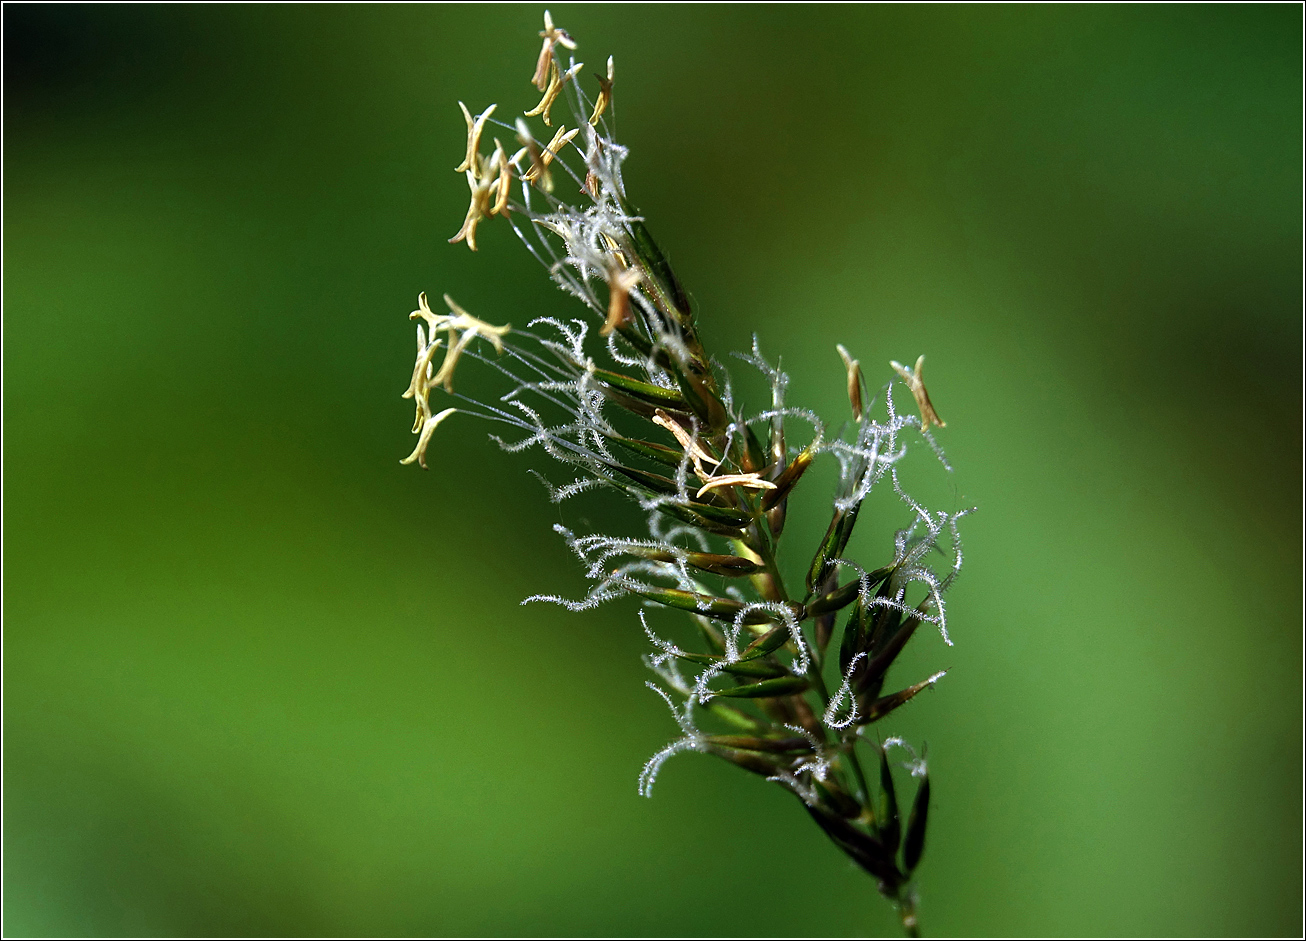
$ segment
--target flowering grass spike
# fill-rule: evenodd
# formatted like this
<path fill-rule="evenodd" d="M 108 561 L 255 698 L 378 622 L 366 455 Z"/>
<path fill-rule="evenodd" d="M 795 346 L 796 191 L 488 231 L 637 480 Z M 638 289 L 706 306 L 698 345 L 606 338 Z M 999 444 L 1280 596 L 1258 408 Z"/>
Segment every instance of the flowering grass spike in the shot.
<path fill-rule="evenodd" d="M 957 512 L 930 510 L 908 494 L 897 469 L 910 444 L 922 442 L 948 467 L 928 427 L 943 426 L 924 387 L 921 356 L 912 371 L 892 362 L 919 414 L 898 411 L 892 383 L 873 401 L 860 364 L 841 346 L 852 420 L 835 436 L 813 412 L 785 404 L 789 377 L 764 357 L 757 340 L 741 360 L 759 371 L 771 389 L 769 407 L 751 414 L 735 399 L 727 372 L 704 351 L 686 292 L 626 194 L 620 171 L 628 152 L 611 135 L 616 66 L 610 57 L 593 98 L 582 88 L 576 41 L 545 12 L 541 51 L 529 80 L 544 97 L 511 123 L 495 119 L 495 103 L 475 115 L 459 101 L 467 127 L 466 155 L 457 167 L 471 190 L 466 219 L 452 239 L 475 251 L 477 225 L 501 216 L 559 286 L 590 309 L 585 319 L 536 318 L 523 327 L 486 323 L 444 295 L 445 314 L 419 296 L 416 363 L 405 397 L 415 400 L 417 445 L 404 462 L 426 465 L 435 430 L 455 413 L 479 417 L 506 430 L 493 439 L 510 452 L 539 447 L 575 477 L 547 488 L 554 503 L 598 487 L 619 491 L 648 513 L 648 535 L 638 538 L 557 530 L 582 563 L 592 586 L 583 599 L 535 596 L 579 612 L 625 596 L 640 600 L 639 622 L 652 648 L 645 661 L 659 681 L 647 684 L 668 706 L 681 734 L 649 759 L 638 779 L 639 793 L 648 796 L 666 759 L 688 750 L 717 756 L 792 792 L 828 837 L 875 880 L 879 891 L 895 904 L 909 933 L 917 931 L 914 875 L 925 845 L 931 782 L 924 756 L 895 736 L 879 738 L 875 726 L 944 676 L 943 671 L 886 694 L 886 674 L 920 624 L 931 623 L 949 644 L 943 595 L 962 565 Z M 785 585 L 778 559 L 791 496 L 816 457 L 832 455 L 840 470 L 828 528 L 795 591 Z M 904 524 L 882 564 L 870 571 L 844 555 L 864 501 L 876 486 L 891 488 L 904 505 Z M 495 402 L 479 402 L 454 391 L 455 370 L 466 357 L 501 375 L 507 391 Z M 896 748 L 917 787 L 904 822 L 889 754 Z M 525 118 L 553 127 L 560 101 L 570 115 L 538 138 Z M 673 613 L 672 636 L 651 625 L 648 613 Z M 457 404 L 432 412 L 429 395 L 438 387 Z M 908 600 L 913 584 L 924 597 Z"/>

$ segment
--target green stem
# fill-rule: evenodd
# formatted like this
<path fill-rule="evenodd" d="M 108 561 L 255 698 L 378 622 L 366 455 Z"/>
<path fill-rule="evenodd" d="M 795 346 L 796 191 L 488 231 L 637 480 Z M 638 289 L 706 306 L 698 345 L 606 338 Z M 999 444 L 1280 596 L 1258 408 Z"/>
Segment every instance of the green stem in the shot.
<path fill-rule="evenodd" d="M 769 586 L 768 601 L 788 602 L 789 598 L 780 573 L 773 546 L 761 533 L 761 527 L 766 524 L 763 516 L 759 522 L 756 518 L 751 528 L 748 547 L 760 560 L 764 568 L 764 574 Z"/>

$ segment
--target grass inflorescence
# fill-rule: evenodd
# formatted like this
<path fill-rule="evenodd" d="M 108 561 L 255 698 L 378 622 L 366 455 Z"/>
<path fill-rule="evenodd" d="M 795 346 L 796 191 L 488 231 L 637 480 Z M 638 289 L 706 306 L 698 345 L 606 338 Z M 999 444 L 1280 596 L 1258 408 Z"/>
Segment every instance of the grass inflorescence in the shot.
<path fill-rule="evenodd" d="M 950 471 L 929 427 L 942 425 L 925 388 L 920 357 L 912 370 L 891 362 L 916 411 L 899 411 L 891 381 L 873 398 L 859 363 L 840 345 L 852 418 L 834 435 L 815 413 L 787 404 L 789 377 L 763 355 L 757 340 L 740 360 L 759 371 L 771 392 L 766 409 L 749 414 L 734 400 L 728 372 L 703 349 L 687 294 L 625 192 L 620 169 L 628 152 L 611 135 L 616 66 L 609 57 L 592 96 L 583 89 L 575 42 L 547 13 L 532 81 L 543 97 L 512 123 L 496 119 L 493 104 L 476 116 L 460 101 L 469 137 L 459 171 L 471 192 L 467 216 L 452 240 L 475 250 L 477 226 L 501 216 L 560 287 L 590 309 L 586 318 L 537 318 L 522 328 L 494 325 L 471 315 L 446 294 L 446 314 L 419 297 L 416 360 L 406 397 L 415 400 L 417 445 L 404 462 L 425 464 L 433 433 L 452 414 L 472 415 L 502 426 L 495 439 L 507 452 L 539 448 L 570 471 L 572 479 L 546 485 L 554 503 L 598 487 L 618 490 L 648 512 L 648 534 L 639 538 L 557 530 L 581 561 L 593 586 L 583 598 L 532 597 L 582 611 L 625 596 L 689 619 L 695 643 L 665 638 L 638 613 L 652 650 L 645 660 L 659 681 L 648 684 L 669 707 L 681 734 L 649 759 L 638 779 L 639 793 L 648 796 L 666 759 L 687 750 L 715 755 L 791 791 L 832 841 L 870 875 L 899 909 L 906 929 L 917 930 L 913 875 L 924 849 L 931 786 L 925 759 L 898 737 L 878 737 L 872 729 L 945 674 L 885 692 L 889 668 L 922 623 L 933 624 L 949 645 L 944 594 L 960 570 L 959 513 L 930 510 L 911 496 L 899 480 L 898 465 L 910 446 L 926 445 Z M 791 497 L 814 460 L 829 454 L 839 465 L 828 527 L 799 584 L 787 587 L 777 561 Z M 868 569 L 844 556 L 864 502 L 875 487 L 890 487 L 906 507 L 906 523 L 877 567 Z M 464 356 L 500 373 L 508 389 L 496 402 L 479 402 L 454 391 L 454 372 Z M 900 803 L 890 750 L 903 753 L 916 793 Z M 439 387 L 455 404 L 433 413 L 429 397 Z M 533 117 L 554 130 L 536 135 L 525 119 Z"/>

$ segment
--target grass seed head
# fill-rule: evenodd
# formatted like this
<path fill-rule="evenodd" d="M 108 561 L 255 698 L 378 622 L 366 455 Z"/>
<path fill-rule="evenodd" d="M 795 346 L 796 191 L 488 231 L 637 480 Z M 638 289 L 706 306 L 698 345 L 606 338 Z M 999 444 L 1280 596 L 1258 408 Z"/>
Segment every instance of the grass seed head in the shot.
<path fill-rule="evenodd" d="M 530 598 L 584 612 L 620 599 L 633 599 L 654 652 L 645 659 L 662 684 L 648 684 L 670 708 L 681 734 L 649 759 L 639 777 L 639 792 L 647 797 L 664 762 L 682 752 L 707 752 L 778 784 L 797 796 L 822 830 L 871 876 L 915 930 L 913 875 L 921 857 L 930 794 L 922 757 L 907 767 L 920 780 L 904 840 L 887 748 L 904 744 L 892 735 L 877 745 L 873 729 L 943 677 L 942 672 L 888 695 L 881 694 L 891 667 L 921 622 L 934 623 L 949 644 L 943 596 L 962 567 L 958 522 L 968 511 L 931 510 L 912 497 L 899 479 L 898 465 L 909 449 L 923 443 L 949 468 L 929 428 L 943 426 L 924 387 L 921 356 L 912 370 L 891 364 L 914 398 L 918 416 L 898 412 L 891 382 L 873 397 L 859 362 L 839 344 L 854 423 L 833 437 L 815 413 L 786 403 L 789 377 L 754 346 L 739 358 L 760 372 L 770 397 L 750 412 L 722 366 L 703 348 L 689 298 L 644 220 L 627 199 L 621 168 L 628 152 L 612 135 L 614 64 L 610 56 L 591 98 L 572 53 L 578 43 L 546 13 L 532 83 L 543 94 L 536 106 L 508 122 L 495 119 L 496 104 L 475 116 L 459 101 L 468 132 L 462 164 L 471 199 L 462 227 L 451 240 L 475 250 L 478 225 L 501 216 L 557 286 L 589 310 L 574 319 L 536 318 L 521 330 L 475 318 L 445 294 L 446 313 L 437 313 L 419 296 L 416 357 L 405 397 L 414 399 L 416 446 L 404 462 L 425 466 L 439 426 L 456 411 L 490 422 L 500 433 L 491 437 L 509 453 L 537 449 L 565 470 L 559 484 L 538 473 L 554 503 L 600 488 L 619 492 L 648 514 L 648 536 L 578 535 L 559 525 L 559 532 L 581 561 L 592 587 L 579 601 L 549 594 Z M 791 595 L 783 576 L 781 539 L 793 495 L 818 457 L 837 461 L 839 472 L 825 534 L 806 566 L 805 589 Z M 890 489 L 903 504 L 906 523 L 877 569 L 866 570 L 845 556 L 864 501 L 876 490 Z M 493 402 L 457 396 L 461 404 L 432 413 L 431 391 L 453 394 L 455 371 L 468 358 L 501 377 L 507 390 Z M 697 642 L 664 638 L 649 625 L 645 611 L 680 618 Z M 511 156 L 487 127 L 511 131 L 520 147 Z M 552 128 L 555 107 L 570 113 L 551 133 L 535 133 L 527 118 Z M 868 777 L 858 752 L 869 747 L 880 774 Z"/>

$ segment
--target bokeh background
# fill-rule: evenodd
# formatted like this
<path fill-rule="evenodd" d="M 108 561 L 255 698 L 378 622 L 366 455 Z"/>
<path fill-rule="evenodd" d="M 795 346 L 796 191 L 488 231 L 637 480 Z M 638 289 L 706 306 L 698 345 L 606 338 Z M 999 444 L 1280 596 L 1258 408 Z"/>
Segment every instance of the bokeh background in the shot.
<path fill-rule="evenodd" d="M 637 529 L 635 514 L 599 501 L 550 505 L 526 469 L 545 460 L 500 453 L 471 422 L 445 424 L 430 473 L 397 463 L 410 450 L 411 311 L 418 291 L 446 292 L 492 322 L 578 314 L 501 224 L 483 226 L 480 253 L 447 244 L 466 210 L 459 100 L 508 112 L 532 106 L 539 6 L 4 6 L 4 928 L 7 935 L 502 934 L 844 935 L 898 932 L 888 906 L 782 790 L 701 755 L 672 760 L 649 801 L 634 790 L 643 759 L 677 734 L 662 704 L 643 687 L 645 642 L 629 604 L 578 615 L 517 602 L 536 591 L 581 592 L 582 576 L 550 525 Z M 709 347 L 783 352 L 793 398 L 835 419 L 846 407 L 835 342 L 847 343 L 877 380 L 923 351 L 954 472 L 940 491 L 981 511 L 964 522 L 968 563 L 950 598 L 953 648 L 922 632 L 899 677 L 953 671 L 891 728 L 931 748 L 935 800 L 921 881 L 927 934 L 1301 934 L 1301 15 L 1297 5 L 1028 7 L 556 6 L 592 63 L 616 54 L 618 134 L 631 149 L 626 184 L 694 296 Z M 887 501 L 859 535 L 858 552 L 874 562 L 903 516 Z M 814 497 L 786 563 L 799 569 L 824 523 Z"/>

